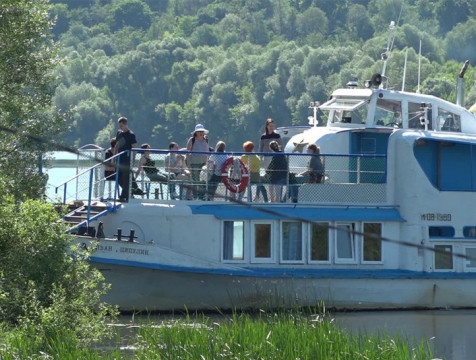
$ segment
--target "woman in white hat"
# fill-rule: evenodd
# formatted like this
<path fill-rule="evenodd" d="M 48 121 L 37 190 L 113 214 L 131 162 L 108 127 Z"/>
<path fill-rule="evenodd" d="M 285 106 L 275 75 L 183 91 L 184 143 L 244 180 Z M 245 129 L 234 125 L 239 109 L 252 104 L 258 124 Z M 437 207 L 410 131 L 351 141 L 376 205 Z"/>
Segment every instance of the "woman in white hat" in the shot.
<path fill-rule="evenodd" d="M 200 181 L 200 172 L 202 168 L 206 163 L 208 159 L 208 155 L 204 153 L 210 151 L 207 135 L 209 131 L 201 124 L 197 124 L 194 131 L 192 133 L 192 137 L 188 140 L 187 147 L 187 151 L 201 152 L 198 154 L 190 154 L 187 157 L 187 164 L 191 172 L 193 182 Z M 194 198 L 197 198 L 198 191 L 198 187 L 194 186 L 193 191 Z"/>

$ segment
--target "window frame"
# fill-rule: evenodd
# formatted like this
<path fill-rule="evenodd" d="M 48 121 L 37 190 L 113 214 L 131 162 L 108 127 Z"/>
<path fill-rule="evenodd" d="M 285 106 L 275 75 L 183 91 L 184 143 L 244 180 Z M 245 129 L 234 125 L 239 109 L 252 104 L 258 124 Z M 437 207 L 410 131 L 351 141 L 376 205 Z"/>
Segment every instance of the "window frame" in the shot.
<path fill-rule="evenodd" d="M 436 272 L 455 272 L 456 270 L 456 264 L 455 259 L 453 255 L 451 256 L 451 260 L 452 268 L 443 268 L 445 269 L 439 268 L 437 270 L 436 263 L 436 256 L 440 254 L 436 252 L 434 252 L 433 257 L 433 271 Z M 446 242 L 444 243 L 436 243 L 432 245 L 435 250 L 437 246 L 447 246 L 451 247 L 451 253 L 454 254 L 455 252 L 455 246 L 452 244 Z"/>
<path fill-rule="evenodd" d="M 351 238 L 351 242 L 352 258 L 338 258 L 338 240 L 339 226 L 346 225 L 350 226 L 351 230 L 358 232 L 359 230 L 359 222 L 349 222 L 335 222 L 335 228 L 333 232 L 333 238 L 334 244 L 333 248 L 334 252 L 334 264 L 357 264 L 360 257 L 358 253 L 358 249 L 360 248 L 357 243 L 360 237 L 354 233 L 350 232 Z"/>
<path fill-rule="evenodd" d="M 476 272 L 476 266 L 472 267 L 468 267 L 467 264 L 468 259 L 463 259 L 463 266 L 464 272 Z M 470 245 L 468 246 L 464 246 L 464 254 L 465 256 L 469 256 L 466 251 L 468 249 L 475 249 L 476 251 L 476 245 Z"/>
<path fill-rule="evenodd" d="M 381 237 L 383 237 L 384 224 L 385 223 L 376 221 L 376 222 L 365 221 L 363 222 L 362 223 L 362 232 L 364 235 L 361 236 L 360 249 L 361 247 L 361 256 L 360 256 L 362 265 L 363 264 L 383 264 L 384 262 L 384 253 L 383 249 L 384 249 L 382 240 L 380 240 L 380 250 L 381 260 L 376 261 L 374 260 L 366 260 L 364 259 L 365 251 L 364 246 L 365 244 L 365 224 L 380 224 L 381 229 L 380 234 Z"/>
<path fill-rule="evenodd" d="M 279 250 L 279 259 L 280 263 L 287 264 L 304 264 L 306 259 L 305 252 L 306 242 L 305 227 L 303 222 L 294 220 L 282 220 L 280 222 L 279 229 L 280 233 L 279 240 L 280 249 Z M 301 258 L 299 261 L 298 259 L 284 260 L 283 257 L 284 252 L 283 249 L 284 243 L 283 228 L 285 223 L 297 223 L 301 225 Z"/>
<path fill-rule="evenodd" d="M 268 221 L 264 220 L 258 221 L 250 221 L 250 254 L 251 252 L 250 261 L 252 263 L 276 263 L 276 248 L 275 233 L 276 231 L 275 226 L 275 221 L 272 220 Z M 260 257 L 256 257 L 255 247 L 256 243 L 255 232 L 255 225 L 270 225 L 270 257 L 268 258 Z"/>
<path fill-rule="evenodd" d="M 239 219 L 235 219 L 231 220 L 227 219 L 228 220 L 221 221 L 221 238 L 220 255 L 222 263 L 247 263 L 249 260 L 248 242 L 246 241 L 247 235 L 248 230 L 249 232 L 249 226 L 248 221 L 243 220 Z M 225 259 L 224 254 L 224 246 L 225 226 L 225 222 L 243 222 L 243 259 Z"/>
<path fill-rule="evenodd" d="M 332 264 L 333 254 L 333 245 L 331 227 L 331 223 L 328 221 L 317 221 L 314 223 L 310 223 L 308 227 L 308 233 L 307 237 L 308 241 L 307 244 L 308 251 L 307 260 L 309 264 Z M 320 224 L 325 224 L 327 227 L 327 235 L 328 255 L 328 260 L 314 260 L 310 257 L 312 257 L 312 227 L 315 223 Z"/>

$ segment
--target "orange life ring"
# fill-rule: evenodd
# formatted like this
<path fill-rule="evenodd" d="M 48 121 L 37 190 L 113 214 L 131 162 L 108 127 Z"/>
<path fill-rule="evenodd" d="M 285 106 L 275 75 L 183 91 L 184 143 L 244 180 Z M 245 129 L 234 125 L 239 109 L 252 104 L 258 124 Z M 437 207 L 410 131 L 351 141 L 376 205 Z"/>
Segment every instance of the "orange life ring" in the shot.
<path fill-rule="evenodd" d="M 239 164 L 239 172 L 241 176 L 239 183 L 235 184 L 230 177 L 228 172 L 233 171 L 235 160 L 232 156 L 225 161 L 222 167 L 221 171 L 222 175 L 222 181 L 227 189 L 231 192 L 235 193 L 239 193 L 243 192 L 246 188 L 249 182 L 249 173 L 247 168 L 244 163 L 240 159 L 236 159 Z"/>

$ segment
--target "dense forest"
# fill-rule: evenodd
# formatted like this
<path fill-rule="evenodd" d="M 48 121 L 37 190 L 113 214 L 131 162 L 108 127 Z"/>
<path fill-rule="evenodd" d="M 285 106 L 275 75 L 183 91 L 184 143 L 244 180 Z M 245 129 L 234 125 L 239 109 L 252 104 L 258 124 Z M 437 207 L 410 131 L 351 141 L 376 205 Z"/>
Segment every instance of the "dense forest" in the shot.
<path fill-rule="evenodd" d="M 60 56 L 65 59 L 57 71 L 59 83 L 53 98 L 55 105 L 67 113 L 69 128 L 66 141 L 77 146 L 94 143 L 106 146 L 117 129 L 116 120 L 120 115 L 128 117 L 139 143 L 148 142 L 155 148 L 165 148 L 172 139 L 184 146 L 195 124 L 202 123 L 210 130 L 210 141 L 224 140 L 230 150 L 239 150 L 245 140 L 258 141 L 266 117 L 274 117 L 278 126 L 307 124 L 309 101 L 324 101 L 334 89 L 345 85 L 351 76 L 356 76 L 360 84 L 382 69 L 381 55 L 387 46 L 389 23 L 394 20 L 397 27 L 387 71 L 390 87 L 401 88 L 405 51 L 409 49 L 405 90 L 415 90 L 417 86 L 418 56 L 420 41 L 422 45 L 421 91 L 454 101 L 456 78 L 464 60 L 469 59 L 472 64 L 466 75 L 466 106 L 476 102 L 475 68 L 476 60 L 476 2 L 472 0 L 137 0 L 51 0 L 51 15 L 56 21 L 53 31 L 55 40 L 61 45 Z"/>

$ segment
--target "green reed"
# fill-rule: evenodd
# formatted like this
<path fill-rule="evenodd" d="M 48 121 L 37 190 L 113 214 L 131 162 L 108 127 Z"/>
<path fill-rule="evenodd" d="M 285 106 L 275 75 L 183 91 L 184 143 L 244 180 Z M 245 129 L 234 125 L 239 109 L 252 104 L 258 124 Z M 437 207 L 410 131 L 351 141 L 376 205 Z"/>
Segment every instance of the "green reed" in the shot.
<path fill-rule="evenodd" d="M 6 336 L 0 336 L 0 359 L 88 359 L 92 360 L 101 359 L 200 359 L 322 359 L 350 360 L 363 359 L 379 359 L 424 360 L 432 358 L 431 348 L 426 341 L 411 341 L 402 336 L 392 336 L 385 334 L 352 334 L 338 328 L 329 316 L 320 314 L 313 315 L 307 311 L 301 312 L 296 310 L 276 313 L 261 312 L 256 314 L 240 313 L 225 315 L 218 320 L 215 314 L 211 319 L 205 315 L 186 316 L 175 320 L 167 320 L 159 324 L 155 321 L 142 324 L 125 345 L 131 345 L 136 349 L 126 353 L 119 348 L 117 340 L 115 345 L 102 348 L 81 348 L 76 340 L 58 332 L 57 337 L 53 339 L 48 339 L 48 347 L 40 349 L 35 348 L 35 342 L 20 333 L 11 333 Z"/>
<path fill-rule="evenodd" d="M 139 331 L 139 349 L 135 354 L 135 359 L 347 359 L 351 360 L 360 359 L 432 359 L 429 344 L 422 341 L 415 346 L 406 339 L 399 336 L 379 335 L 350 334 L 338 328 L 328 316 L 304 313 L 295 311 L 269 314 L 265 313 L 254 316 L 247 314 L 234 314 L 230 320 L 215 322 L 204 316 L 197 318 L 188 317 L 184 319 L 166 323 L 161 326 L 142 326 Z"/>

